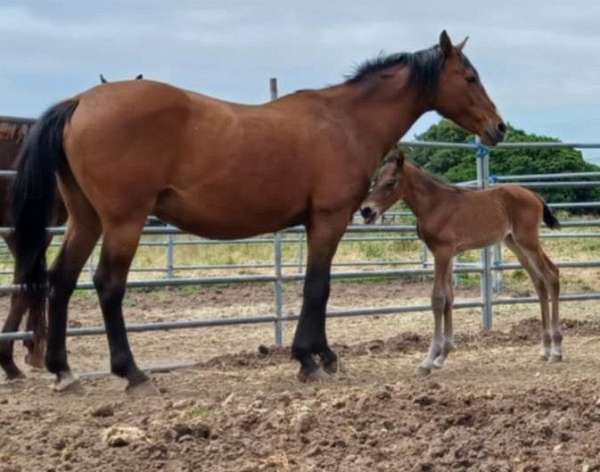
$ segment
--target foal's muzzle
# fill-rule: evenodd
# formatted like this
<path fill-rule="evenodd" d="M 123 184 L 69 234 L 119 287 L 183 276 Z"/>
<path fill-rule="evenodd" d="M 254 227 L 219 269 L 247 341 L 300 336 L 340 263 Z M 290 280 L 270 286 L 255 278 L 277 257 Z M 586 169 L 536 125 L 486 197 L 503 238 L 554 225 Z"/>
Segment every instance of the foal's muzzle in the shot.
<path fill-rule="evenodd" d="M 366 224 L 370 224 L 374 223 L 377 218 L 378 214 L 378 211 L 369 206 L 365 206 L 361 208 L 360 212 Z"/>

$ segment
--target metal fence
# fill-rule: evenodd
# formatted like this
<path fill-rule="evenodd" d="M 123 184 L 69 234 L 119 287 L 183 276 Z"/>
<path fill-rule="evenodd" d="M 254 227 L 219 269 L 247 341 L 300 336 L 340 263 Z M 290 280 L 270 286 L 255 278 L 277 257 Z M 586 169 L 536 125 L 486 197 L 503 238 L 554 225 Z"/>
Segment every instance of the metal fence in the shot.
<path fill-rule="evenodd" d="M 283 341 L 283 322 L 296 320 L 298 315 L 284 315 L 284 287 L 286 283 L 304 280 L 305 233 L 302 227 L 291 228 L 274 235 L 235 241 L 213 241 L 200 238 L 181 240 L 178 235 L 182 234 L 178 229 L 170 226 L 146 226 L 144 235 L 165 236 L 165 241 L 143 240 L 142 246 L 162 246 L 165 251 L 165 266 L 140 269 L 136 272 L 163 272 L 163 277 L 146 279 L 140 278 L 128 282 L 128 287 L 175 287 L 212 284 L 272 283 L 274 287 L 274 311 L 260 316 L 138 324 L 128 324 L 128 331 L 137 332 L 262 323 L 273 323 L 275 332 L 275 344 L 281 345 Z M 502 271 L 518 269 L 518 264 L 502 262 L 501 252 L 498 247 L 482 249 L 478 263 L 455 262 L 454 274 L 477 273 L 480 279 L 480 300 L 455 302 L 455 309 L 480 308 L 483 328 L 488 329 L 492 327 L 494 305 L 528 303 L 537 303 L 536 297 L 502 298 L 493 294 L 500 293 Z M 529 187 L 600 187 L 600 179 L 570 181 L 565 179 L 599 178 L 600 173 L 582 173 L 506 176 L 489 176 L 489 149 L 477 143 L 467 144 L 411 142 L 403 142 L 402 146 L 469 149 L 474 151 L 477 170 L 477 180 L 463 184 L 483 188 L 510 181 Z M 191 245 L 238 244 L 256 244 L 273 246 L 273 263 L 249 264 L 190 264 L 179 266 L 175 263 L 178 246 Z M 432 263 L 428 260 L 427 252 L 422 249 L 415 252 L 415 260 L 357 261 L 333 264 L 332 280 L 392 277 L 426 276 L 433 273 Z M 370 226 L 351 224 L 343 241 L 366 241 L 374 244 L 384 241 L 417 241 L 415 224 L 383 224 Z M 346 317 L 382 315 L 429 311 L 432 306 L 424 305 L 355 308 L 329 312 L 327 317 Z M 600 220 L 570 220 L 562 223 L 563 228 L 588 228 L 586 232 L 543 233 L 543 237 L 579 238 L 584 237 L 600 237 L 600 233 L 588 230 L 600 226 Z M 562 143 L 508 143 L 497 145 L 501 148 L 600 148 L 600 144 Z M 180 277 L 183 271 L 231 270 L 236 274 L 196 277 Z M 561 295 L 561 301 L 571 301 L 600 299 L 600 293 L 591 292 Z M 559 268 L 600 268 L 600 260 L 582 262 L 557 262 Z M 87 327 L 68 330 L 68 336 L 98 335 L 105 332 L 103 327 Z M 289 244 L 298 244 L 298 261 L 284 262 L 283 247 Z M 600 202 L 550 204 L 556 208 L 599 208 Z M 0 333 L 0 340 L 30 338 L 31 332 Z M 88 274 L 81 277 L 78 289 L 91 289 L 92 263 Z M 410 212 L 393 212 L 390 216 L 394 218 L 410 217 Z M 238 272 L 249 269 L 259 270 L 267 273 L 244 275 Z M 17 289 L 12 285 L 1 285 L 0 294 Z M 62 235 L 65 228 L 51 228 L 52 234 Z M 9 232 L 11 228 L 0 228 L 1 235 Z M 0 175 L 10 175 L 12 171 L 4 171 Z M 386 270 L 381 267 L 395 267 Z M 416 267 L 401 268 L 411 265 Z"/>

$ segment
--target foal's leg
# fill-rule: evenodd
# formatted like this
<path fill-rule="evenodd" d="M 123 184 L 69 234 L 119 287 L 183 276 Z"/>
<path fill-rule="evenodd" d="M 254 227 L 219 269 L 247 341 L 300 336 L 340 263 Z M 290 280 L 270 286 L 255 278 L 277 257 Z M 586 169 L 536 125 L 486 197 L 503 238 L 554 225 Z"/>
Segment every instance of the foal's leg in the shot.
<path fill-rule="evenodd" d="M 558 362 L 562 360 L 562 341 L 563 337 L 560 326 L 559 307 L 560 283 L 559 269 L 548 257 L 540 246 L 540 251 L 545 264 L 545 279 L 548 292 L 549 290 L 552 306 L 551 326 L 552 336 L 552 345 L 550 359 L 551 362 Z"/>
<path fill-rule="evenodd" d="M 430 373 L 432 368 L 437 368 L 435 361 L 443 352 L 444 337 L 442 333 L 442 318 L 444 314 L 448 297 L 447 288 L 447 275 L 451 266 L 452 252 L 444 248 L 434 250 L 434 261 L 435 265 L 434 272 L 434 285 L 431 300 L 434 319 L 434 331 L 431 345 L 427 355 L 416 372 L 420 375 L 426 375 Z"/>
<path fill-rule="evenodd" d="M 446 300 L 444 309 L 443 328 L 443 337 L 442 352 L 434 361 L 434 365 L 437 369 L 443 367 L 449 353 L 455 349 L 453 334 L 453 314 L 452 312 L 454 299 L 454 295 L 452 279 L 452 263 L 450 263 L 446 280 Z"/>
<path fill-rule="evenodd" d="M 326 308 L 330 290 L 330 277 L 331 263 L 338 244 L 345 230 L 349 216 L 345 215 L 325 216 L 315 215 L 307 229 L 308 243 L 308 259 L 304 287 L 303 302 L 300 316 L 292 345 L 292 356 L 301 363 L 301 367 L 298 376 L 300 381 L 320 380 L 322 373 L 314 357 L 319 356 L 323 369 L 328 373 L 333 373 L 337 371 L 337 356 L 329 347 L 326 334 Z"/>
<path fill-rule="evenodd" d="M 103 243 L 98 267 L 94 277 L 94 282 L 98 295 L 102 311 L 109 345 L 111 369 L 112 373 L 128 380 L 127 391 L 148 381 L 148 377 L 138 368 L 134 360 L 128 341 L 122 310 L 122 302 L 125 292 L 127 275 L 138 245 L 145 220 L 145 215 L 141 220 L 115 226 L 104 229 Z"/>
<path fill-rule="evenodd" d="M 549 316 L 548 293 L 543 279 L 540 272 L 531 259 L 531 251 L 526 249 L 520 244 L 516 242 L 513 236 L 510 235 L 505 238 L 505 245 L 514 253 L 521 264 L 528 274 L 533 284 L 539 299 L 541 311 L 542 329 L 542 358 L 547 361 L 550 357 L 551 353 L 552 338 L 550 330 Z"/>

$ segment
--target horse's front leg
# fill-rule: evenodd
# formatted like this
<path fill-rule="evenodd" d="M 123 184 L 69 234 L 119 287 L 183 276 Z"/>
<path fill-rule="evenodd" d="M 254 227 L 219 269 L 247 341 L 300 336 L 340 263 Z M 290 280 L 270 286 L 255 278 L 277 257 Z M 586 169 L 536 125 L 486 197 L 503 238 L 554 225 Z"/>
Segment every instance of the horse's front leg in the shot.
<path fill-rule="evenodd" d="M 417 374 L 422 375 L 428 375 L 433 368 L 439 368 L 443 364 L 443 360 L 440 364 L 435 361 L 442 356 L 444 351 L 443 318 L 449 294 L 447 292 L 447 275 L 451 266 L 451 251 L 443 249 L 434 250 L 434 261 L 435 265 L 434 272 L 434 285 L 431 298 L 432 308 L 434 319 L 434 330 L 431 345 L 428 353 L 417 370 Z"/>
<path fill-rule="evenodd" d="M 347 214 L 342 215 L 313 217 L 310 224 L 307 228 L 308 252 L 308 260 L 304 286 L 303 303 L 292 346 L 292 357 L 299 361 L 301 366 L 298 376 L 299 380 L 304 381 L 318 380 L 324 376 L 314 356 L 318 356 L 325 372 L 332 374 L 336 372 L 338 367 L 337 356 L 329 347 L 326 334 L 326 308 L 330 290 L 330 279 L 331 263 L 339 242 L 344 232 L 349 218 Z"/>

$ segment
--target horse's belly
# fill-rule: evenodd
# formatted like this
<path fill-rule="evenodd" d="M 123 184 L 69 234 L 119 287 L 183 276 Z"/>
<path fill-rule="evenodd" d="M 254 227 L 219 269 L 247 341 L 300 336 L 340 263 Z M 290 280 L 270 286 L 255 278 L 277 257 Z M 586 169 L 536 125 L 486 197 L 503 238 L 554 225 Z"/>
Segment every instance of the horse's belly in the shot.
<path fill-rule="evenodd" d="M 290 226 L 303 223 L 304 219 L 305 209 L 301 202 L 287 201 L 266 201 L 262 204 L 249 198 L 233 198 L 229 195 L 224 195 L 220 198 L 216 195 L 206 195 L 202 198 L 186 198 L 176 192 L 169 191 L 161 195 L 157 203 L 154 214 L 164 221 L 180 228 L 185 231 L 201 236 L 214 239 L 231 239 L 244 238 L 277 231 Z"/>

